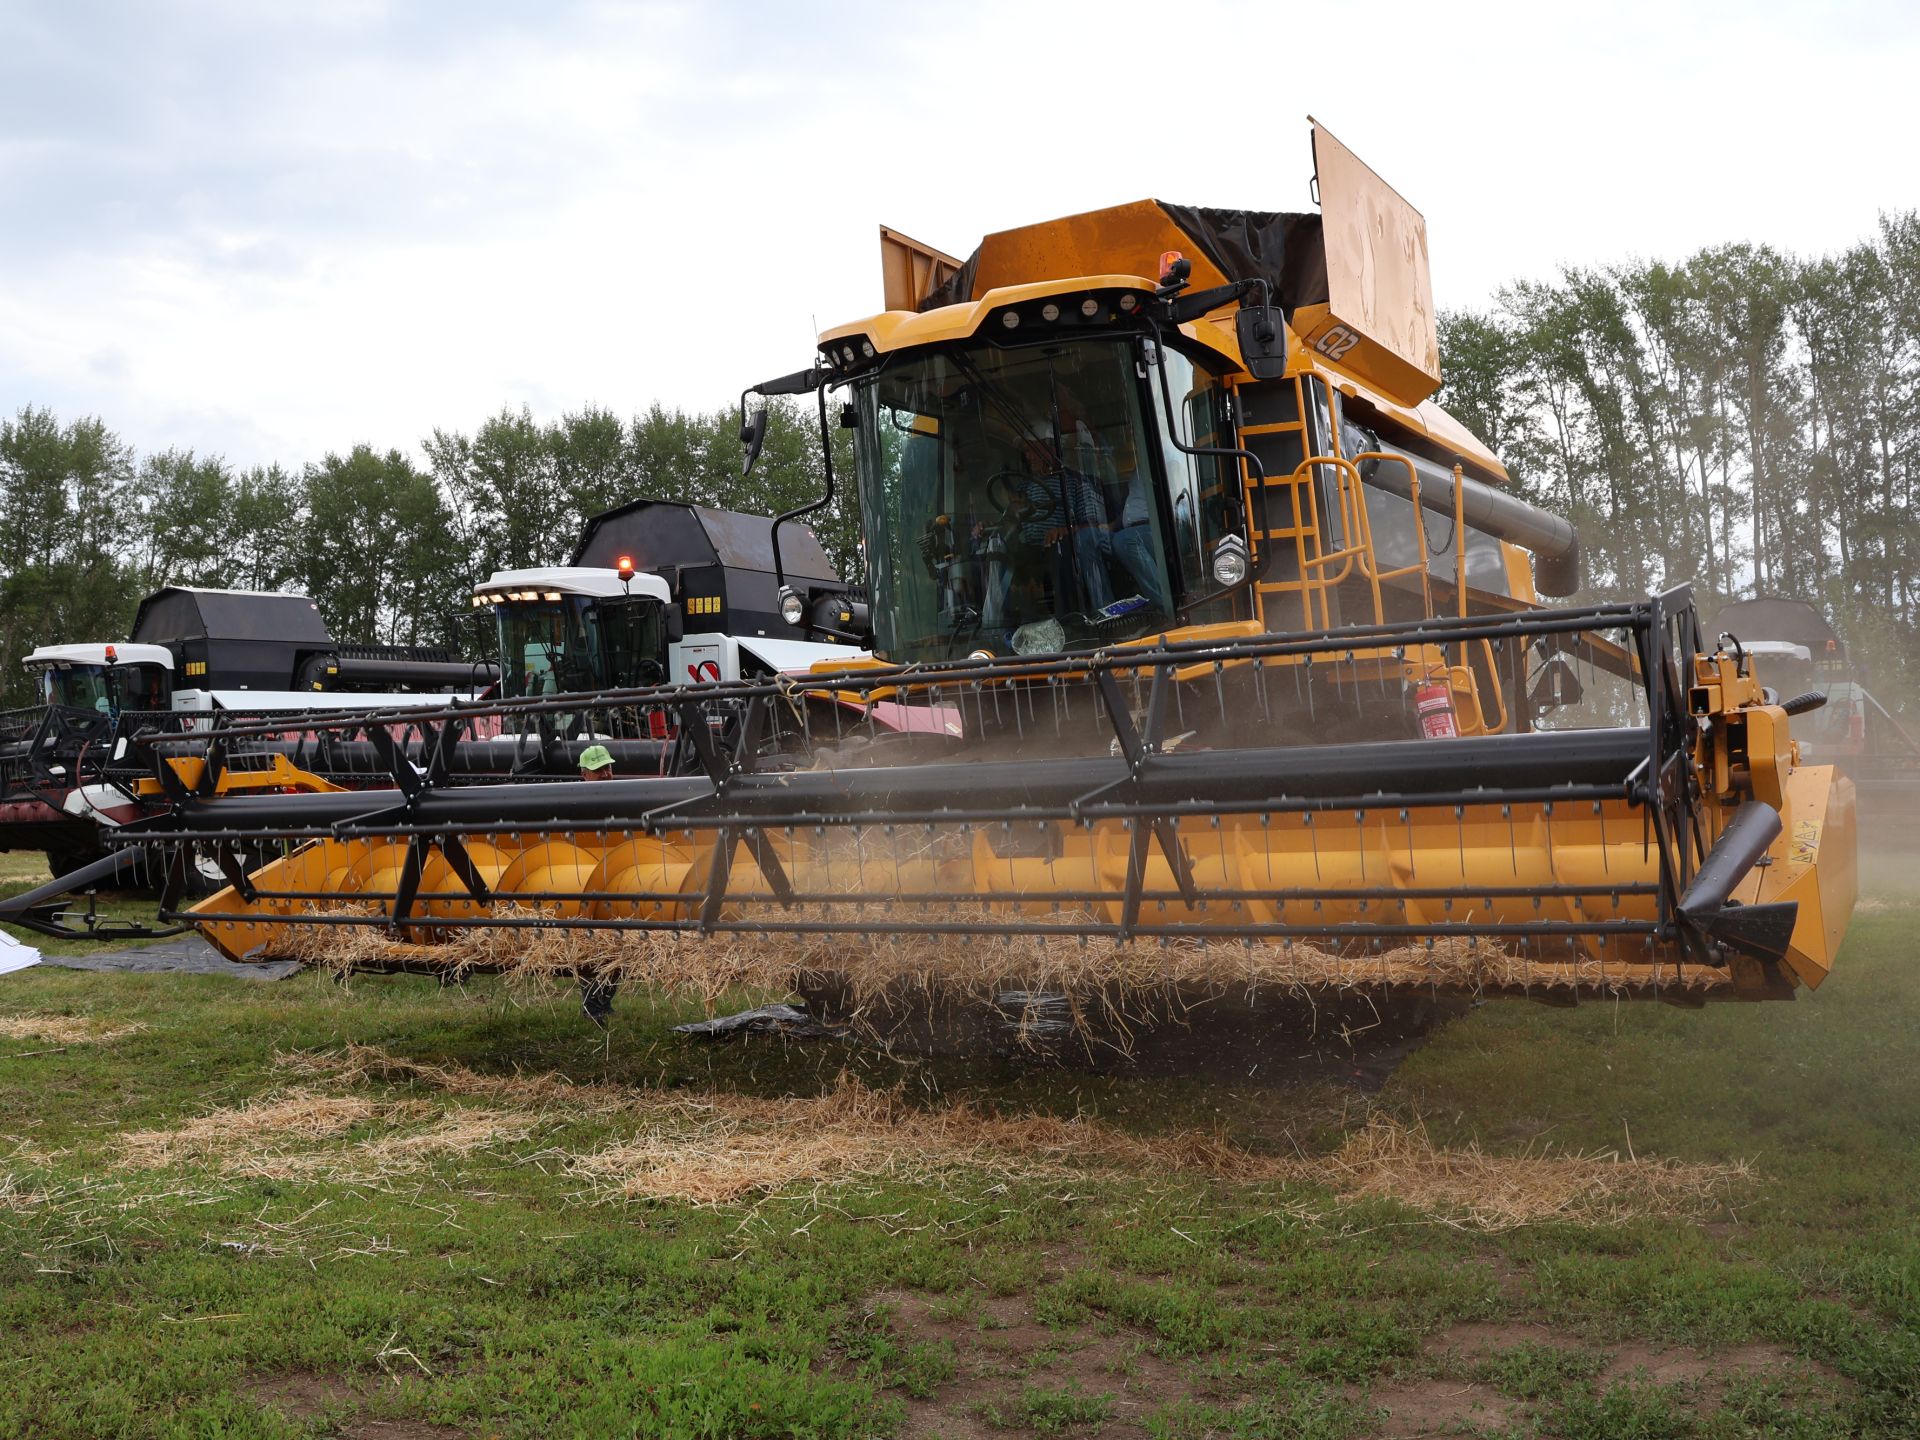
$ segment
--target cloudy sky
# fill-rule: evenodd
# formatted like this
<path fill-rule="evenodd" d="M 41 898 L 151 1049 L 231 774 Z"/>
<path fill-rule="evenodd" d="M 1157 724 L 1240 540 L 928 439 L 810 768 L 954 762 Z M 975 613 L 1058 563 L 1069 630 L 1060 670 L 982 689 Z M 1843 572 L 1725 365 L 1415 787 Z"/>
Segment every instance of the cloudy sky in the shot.
<path fill-rule="evenodd" d="M 1906 3 L 1402 4 L 971 0 L 958 4 L 677 4 L 207 0 L 0 0 L 0 412 L 32 404 L 101 417 L 144 451 L 172 445 L 293 465 L 358 441 L 412 449 L 434 426 L 469 429 L 505 403 L 549 417 L 583 405 L 715 407 L 753 380 L 807 364 L 813 330 L 880 308 L 876 229 L 882 222 L 962 255 L 988 230 L 1150 195 L 1202 205 L 1309 209 L 1306 113 L 1313 112 L 1427 215 L 1438 303 L 1478 306 L 1508 279 L 1746 238 L 1813 253 L 1868 235 L 1880 211 L 1920 206 L 1920 6 Z"/>

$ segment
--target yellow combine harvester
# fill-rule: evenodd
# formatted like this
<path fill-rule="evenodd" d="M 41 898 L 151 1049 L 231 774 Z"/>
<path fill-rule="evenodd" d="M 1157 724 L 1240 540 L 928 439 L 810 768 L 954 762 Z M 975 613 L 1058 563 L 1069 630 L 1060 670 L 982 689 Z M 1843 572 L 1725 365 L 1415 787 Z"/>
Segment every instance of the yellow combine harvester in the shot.
<path fill-rule="evenodd" d="M 1319 215 L 1200 210 L 1149 200 L 992 235 L 965 262 L 883 231 L 887 310 L 822 334 L 815 365 L 748 394 L 815 394 L 831 497 L 831 422 L 853 429 L 874 657 L 797 680 L 570 696 L 461 711 L 436 734 L 443 749 L 483 725 L 552 724 L 575 738 L 615 732 L 614 711 L 665 707 L 694 772 L 493 787 L 457 785 L 431 759 L 413 765 L 382 734 L 419 716 L 351 720 L 395 759 L 384 793 L 228 794 L 201 773 L 145 841 L 237 857 L 276 845 L 282 854 L 190 915 L 229 956 L 347 953 L 366 966 L 515 968 L 537 955 L 590 981 L 711 963 L 717 975 L 797 974 L 1249 984 L 1354 992 L 1783 998 L 1827 975 L 1854 900 L 1853 789 L 1829 767 L 1800 765 L 1789 718 L 1822 698 L 1776 696 L 1739 649 L 1703 637 L 1686 589 L 1626 603 L 1542 604 L 1580 588 L 1572 527 L 1512 495 L 1499 460 L 1429 399 L 1440 383 L 1422 218 L 1327 133 L 1315 131 Z M 783 583 L 778 612 L 801 634 L 820 598 Z M 774 969 L 735 968 L 748 940 L 783 940 Z M 767 429 L 765 405 L 742 407 L 749 468 Z M 220 736 L 232 767 L 257 731 Z"/>

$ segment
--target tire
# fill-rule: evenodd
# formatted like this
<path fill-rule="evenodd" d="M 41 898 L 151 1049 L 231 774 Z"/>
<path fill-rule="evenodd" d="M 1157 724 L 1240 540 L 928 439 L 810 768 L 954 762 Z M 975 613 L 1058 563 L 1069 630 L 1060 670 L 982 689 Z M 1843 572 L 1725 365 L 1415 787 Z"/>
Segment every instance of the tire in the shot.
<path fill-rule="evenodd" d="M 55 879 L 60 879 L 105 856 L 105 850 L 96 843 L 72 843 L 48 849 L 45 854 L 50 876 Z"/>

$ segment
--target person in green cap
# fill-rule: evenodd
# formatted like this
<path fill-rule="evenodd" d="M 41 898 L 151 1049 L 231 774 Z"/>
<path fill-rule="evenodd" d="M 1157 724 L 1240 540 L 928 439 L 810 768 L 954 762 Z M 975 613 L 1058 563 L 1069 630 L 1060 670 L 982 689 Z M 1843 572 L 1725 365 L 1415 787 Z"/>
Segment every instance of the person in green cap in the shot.
<path fill-rule="evenodd" d="M 589 747 L 580 754 L 579 765 L 582 780 L 599 781 L 614 779 L 614 759 L 607 747 L 597 744 Z"/>

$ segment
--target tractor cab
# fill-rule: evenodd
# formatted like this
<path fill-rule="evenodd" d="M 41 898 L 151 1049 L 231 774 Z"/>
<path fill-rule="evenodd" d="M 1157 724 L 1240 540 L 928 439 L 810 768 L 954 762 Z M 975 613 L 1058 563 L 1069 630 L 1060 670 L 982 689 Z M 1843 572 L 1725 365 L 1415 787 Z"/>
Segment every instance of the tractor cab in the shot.
<path fill-rule="evenodd" d="M 22 663 L 33 678 L 38 702 L 51 707 L 116 715 L 124 711 L 161 711 L 170 708 L 174 659 L 164 646 L 135 643 L 45 645 L 28 654 Z"/>
<path fill-rule="evenodd" d="M 1032 654 L 1084 648 L 1167 630 L 1246 575 L 1249 558 L 1239 519 L 1237 476 L 1217 449 L 1228 430 L 1222 359 L 1180 337 L 1161 342 L 1128 320 L 1150 291 L 1092 285 L 1084 291 L 992 308 L 973 341 L 906 350 L 852 384 L 862 513 L 870 517 L 867 549 L 878 649 L 895 661 L 947 660 L 975 654 Z M 1232 618 L 1242 602 L 1210 605 L 1207 618 Z M 895 321 L 900 332 L 928 326 L 917 316 Z"/>
<path fill-rule="evenodd" d="M 650 686 L 665 681 L 670 595 L 661 577 L 626 566 L 616 568 L 544 567 L 497 572 L 473 591 L 471 605 L 492 611 L 502 668 L 501 695 L 516 698 Z"/>

